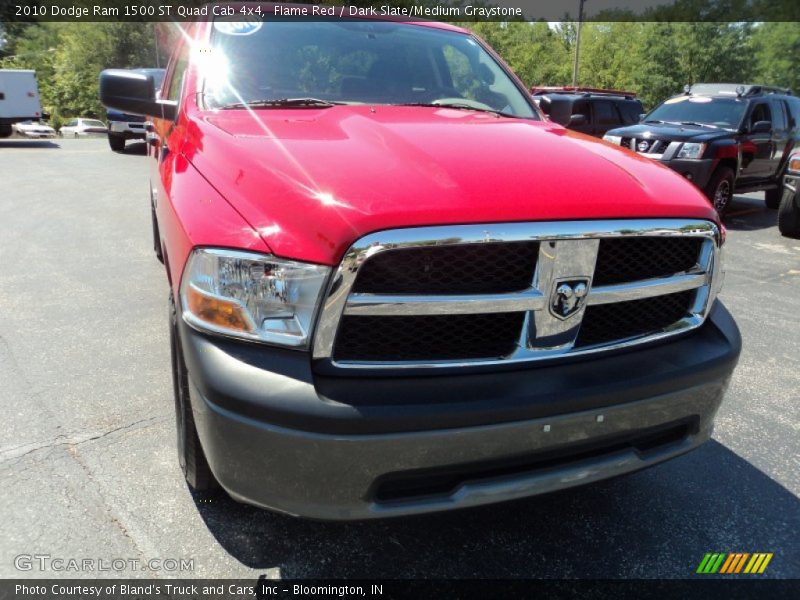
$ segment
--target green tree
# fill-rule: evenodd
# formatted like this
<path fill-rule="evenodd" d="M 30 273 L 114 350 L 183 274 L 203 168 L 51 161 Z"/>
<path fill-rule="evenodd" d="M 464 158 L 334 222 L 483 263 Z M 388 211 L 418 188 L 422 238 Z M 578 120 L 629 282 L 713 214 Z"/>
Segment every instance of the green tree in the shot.
<path fill-rule="evenodd" d="M 800 54 L 800 22 L 767 22 L 756 26 L 752 36 L 752 45 L 755 58 L 753 81 L 759 83 L 789 87 L 796 93 L 800 92 L 800 67 L 798 67 L 797 58 Z"/>
<path fill-rule="evenodd" d="M 118 22 L 86 23 L 61 23 L 44 22 L 33 24 L 14 24 L 18 33 L 11 43 L 13 53 L 0 60 L 0 67 L 34 69 L 37 73 L 44 109 L 52 114 L 57 126 L 61 116 L 104 116 L 104 110 L 98 99 L 98 81 L 100 71 L 106 68 L 118 68 L 151 66 L 156 65 L 154 24 Z"/>
<path fill-rule="evenodd" d="M 60 43 L 55 53 L 53 68 L 54 83 L 53 88 L 54 99 L 62 114 L 100 116 L 105 113 L 98 97 L 98 78 L 101 70 L 108 68 L 142 67 L 156 64 L 154 44 L 154 25 L 145 23 L 105 22 L 95 23 L 88 27 L 81 23 L 69 23 L 64 25 L 60 35 Z"/>

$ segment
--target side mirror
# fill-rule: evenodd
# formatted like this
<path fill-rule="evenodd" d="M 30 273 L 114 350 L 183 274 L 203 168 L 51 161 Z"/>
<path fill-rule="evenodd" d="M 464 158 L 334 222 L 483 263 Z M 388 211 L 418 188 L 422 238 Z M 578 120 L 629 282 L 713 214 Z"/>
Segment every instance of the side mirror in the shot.
<path fill-rule="evenodd" d="M 108 108 L 131 114 L 160 117 L 165 119 L 174 120 L 177 116 L 177 102 L 156 100 L 155 84 L 153 76 L 128 70 L 108 69 L 101 72 L 100 77 L 100 99 L 102 104 Z"/>
<path fill-rule="evenodd" d="M 756 121 L 751 128 L 751 133 L 768 133 L 772 131 L 772 126 L 770 121 Z"/>
<path fill-rule="evenodd" d="M 587 119 L 585 115 L 581 114 L 572 114 L 569 119 L 567 126 L 569 127 L 573 127 L 585 125 L 587 123 Z"/>

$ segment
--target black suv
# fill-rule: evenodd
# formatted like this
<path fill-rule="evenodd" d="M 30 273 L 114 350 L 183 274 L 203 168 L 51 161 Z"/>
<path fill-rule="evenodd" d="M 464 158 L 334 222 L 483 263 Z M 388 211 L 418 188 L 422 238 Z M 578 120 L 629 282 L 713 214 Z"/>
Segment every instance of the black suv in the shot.
<path fill-rule="evenodd" d="M 644 108 L 633 92 L 575 87 L 535 87 L 530 90 L 534 100 L 550 120 L 576 131 L 601 138 L 608 130 L 618 127 L 637 123 L 644 112 Z"/>
<path fill-rule="evenodd" d="M 721 215 L 725 212 L 734 192 L 766 191 L 766 205 L 777 209 L 781 199 L 781 185 L 788 158 L 794 149 L 800 148 L 800 99 L 792 95 L 791 90 L 760 85 L 712 84 L 697 84 L 687 87 L 684 94 L 667 99 L 645 116 L 639 124 L 609 131 L 603 139 L 621 145 L 665 164 L 696 184 L 707 196 Z"/>

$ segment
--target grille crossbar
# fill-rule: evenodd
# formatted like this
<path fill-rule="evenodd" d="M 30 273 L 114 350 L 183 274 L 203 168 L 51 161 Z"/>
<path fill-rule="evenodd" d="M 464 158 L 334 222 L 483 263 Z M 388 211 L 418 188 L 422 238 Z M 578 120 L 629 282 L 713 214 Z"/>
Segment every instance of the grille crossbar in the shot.
<path fill-rule="evenodd" d="M 702 325 L 717 291 L 719 231 L 713 222 L 676 219 L 659 220 L 523 223 L 418 228 L 380 232 L 360 239 L 346 254 L 329 287 L 316 330 L 313 358 L 328 362 L 337 368 L 395 368 L 453 366 L 530 361 L 617 348 L 673 335 Z M 415 283 L 414 272 L 431 263 L 457 285 Z M 498 257 L 497 284 L 487 280 L 494 276 L 492 257 Z M 411 290 L 415 293 L 373 293 L 375 286 L 380 291 Z M 446 267 L 451 250 L 455 259 L 448 273 Z M 522 289 L 527 268 L 530 283 Z M 371 274 L 362 281 L 360 272 Z M 487 351 L 480 351 L 483 338 Z"/>

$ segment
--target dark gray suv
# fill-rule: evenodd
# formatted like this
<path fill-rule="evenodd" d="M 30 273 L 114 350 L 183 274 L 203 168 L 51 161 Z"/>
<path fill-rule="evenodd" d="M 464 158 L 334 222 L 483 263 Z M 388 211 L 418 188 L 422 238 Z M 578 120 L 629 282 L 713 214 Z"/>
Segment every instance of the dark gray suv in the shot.
<path fill-rule="evenodd" d="M 597 137 L 601 137 L 611 129 L 637 123 L 645 111 L 642 104 L 633 92 L 579 87 L 539 87 L 530 89 L 534 100 L 550 120 L 576 131 Z"/>
<path fill-rule="evenodd" d="M 776 210 L 781 200 L 782 181 L 790 154 L 800 147 L 800 100 L 791 94 L 791 90 L 760 85 L 714 84 L 697 84 L 686 89 L 684 94 L 667 99 L 644 117 L 641 123 L 608 131 L 605 140 L 622 146 L 667 165 L 697 185 L 706 195 L 720 214 L 725 213 L 734 192 L 765 191 L 766 205 Z"/>
<path fill-rule="evenodd" d="M 784 187 L 783 194 L 778 215 L 778 225 L 780 233 L 787 237 L 800 238 L 800 151 L 791 156 L 788 162 L 786 174 L 784 180 Z"/>

